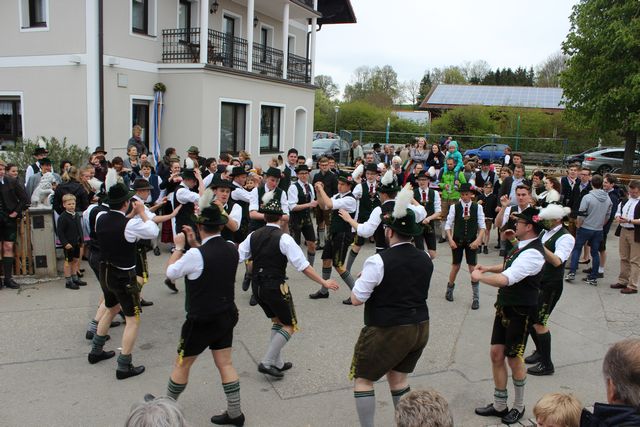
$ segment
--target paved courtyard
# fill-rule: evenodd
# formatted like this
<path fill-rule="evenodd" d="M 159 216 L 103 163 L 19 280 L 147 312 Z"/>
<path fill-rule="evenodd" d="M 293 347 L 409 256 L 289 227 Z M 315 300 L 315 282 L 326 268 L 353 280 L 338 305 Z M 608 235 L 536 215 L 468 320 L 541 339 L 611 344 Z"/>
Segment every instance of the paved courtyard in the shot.
<path fill-rule="evenodd" d="M 115 359 L 89 366 L 86 356 L 91 344 L 84 337 L 85 326 L 94 313 L 99 296 L 99 287 L 89 268 L 85 277 L 90 285 L 78 291 L 65 290 L 63 280 L 23 286 L 20 291 L 3 289 L 0 293 L 0 426 L 122 426 L 131 406 L 146 393 L 164 394 L 171 369 L 184 313 L 184 290 L 174 296 L 162 283 L 168 253 L 158 257 L 150 255 L 151 279 L 144 291 L 144 297 L 156 304 L 144 310 L 139 337 L 133 355 L 135 364 L 144 364 L 147 369 L 143 375 L 120 382 L 115 377 Z M 248 306 L 249 295 L 240 290 L 243 269 L 239 267 L 236 299 L 241 314 L 234 341 L 234 363 L 240 375 L 242 403 L 248 426 L 354 426 L 358 424 L 350 383 L 347 378 L 354 342 L 363 323 L 363 307 L 344 306 L 341 302 L 349 293 L 344 285 L 327 300 L 311 301 L 306 296 L 317 286 L 291 268 L 288 275 L 302 330 L 285 347 L 283 356 L 295 365 L 282 380 L 273 381 L 257 372 L 257 365 L 267 347 L 270 325 L 259 308 Z M 427 348 L 410 382 L 413 389 L 432 387 L 443 393 L 450 403 L 456 426 L 485 426 L 499 423 L 497 418 L 486 419 L 474 415 L 473 408 L 492 401 L 493 387 L 488 352 L 496 290 L 481 284 L 481 308 L 477 311 L 470 310 L 471 296 L 468 273 L 460 273 L 453 304 L 443 298 L 451 258 L 448 245 L 440 244 L 428 301 L 431 317 L 431 334 Z M 550 319 L 556 374 L 550 377 L 528 377 L 525 398 L 527 410 L 525 417 L 530 419 L 535 401 L 547 391 L 572 392 L 586 404 L 605 399 L 601 368 L 602 357 L 611 343 L 632 335 L 640 335 L 640 315 L 638 294 L 626 296 L 607 287 L 617 279 L 617 239 L 611 235 L 609 239 L 609 263 L 606 276 L 596 288 L 581 283 L 566 284 L 563 296 Z M 209 355 L 203 354 L 192 370 L 190 382 L 179 401 L 192 426 L 210 426 L 209 418 L 224 409 L 225 401 L 217 372 Z M 376 387 L 377 408 L 376 424 L 383 427 L 393 425 L 393 408 L 387 385 L 382 380 Z M 123 327 L 111 329 L 105 349 L 114 351 L 119 345 Z M 353 270 L 357 272 L 373 249 L 369 244 L 358 258 Z M 499 263 L 494 249 L 489 254 L 479 256 L 481 264 Z M 513 398 L 513 386 L 509 382 L 510 404 Z"/>

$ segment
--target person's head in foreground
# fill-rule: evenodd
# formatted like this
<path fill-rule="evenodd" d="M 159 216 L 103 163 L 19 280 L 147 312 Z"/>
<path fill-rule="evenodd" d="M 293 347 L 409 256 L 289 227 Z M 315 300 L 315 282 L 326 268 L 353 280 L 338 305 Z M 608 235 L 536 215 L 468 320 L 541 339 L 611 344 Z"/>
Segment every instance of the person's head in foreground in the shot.
<path fill-rule="evenodd" d="M 124 427 L 188 427 L 178 403 L 172 398 L 165 396 L 160 396 L 148 402 L 142 402 L 133 406 Z"/>
<path fill-rule="evenodd" d="M 570 394 L 558 393 L 549 393 L 541 397 L 536 404 L 533 411 L 538 427 L 578 427 L 580 423 L 580 418 L 582 407 L 580 401 Z"/>
<path fill-rule="evenodd" d="M 436 391 L 432 389 L 426 390 L 415 390 L 408 393 L 401 398 L 396 408 L 395 416 L 395 420 L 397 427 L 454 427 L 453 419 L 445 398 Z"/>

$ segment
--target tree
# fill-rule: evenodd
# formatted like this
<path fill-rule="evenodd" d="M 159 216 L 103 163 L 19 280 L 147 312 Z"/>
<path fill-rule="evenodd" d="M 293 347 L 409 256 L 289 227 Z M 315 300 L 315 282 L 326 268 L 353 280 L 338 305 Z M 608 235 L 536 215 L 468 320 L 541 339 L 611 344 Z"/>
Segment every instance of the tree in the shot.
<path fill-rule="evenodd" d="M 314 78 L 314 83 L 319 89 L 323 91 L 326 96 L 330 99 L 335 99 L 339 93 L 339 89 L 338 85 L 334 82 L 332 77 L 327 75 L 319 75 Z"/>
<path fill-rule="evenodd" d="M 417 101 L 419 97 L 421 88 L 421 83 L 414 79 L 412 79 L 405 82 L 401 85 L 402 92 L 405 98 L 409 100 L 413 106 L 417 106 Z"/>
<path fill-rule="evenodd" d="M 543 87 L 560 87 L 560 74 L 566 67 L 566 63 L 567 57 L 560 50 L 550 56 L 542 63 L 536 67 L 535 80 L 536 86 Z"/>
<path fill-rule="evenodd" d="M 466 81 L 472 84 L 479 84 L 486 75 L 491 71 L 491 68 L 487 61 L 482 60 L 478 60 L 472 63 L 468 61 L 462 64 L 460 68 Z"/>
<path fill-rule="evenodd" d="M 443 70 L 442 83 L 445 84 L 466 84 L 467 81 L 460 67 L 456 66 L 448 66 Z"/>
<path fill-rule="evenodd" d="M 565 105 L 570 118 L 582 125 L 592 125 L 602 132 L 613 130 L 622 131 L 626 139 L 623 172 L 628 173 L 632 172 L 637 133 L 640 129 L 640 18 L 638 0 L 581 0 L 573 9 L 570 19 L 571 24 L 570 31 L 562 45 L 562 52 L 568 56 L 565 70 L 560 74 L 560 84 L 564 91 Z"/>
<path fill-rule="evenodd" d="M 426 71 L 423 77 L 420 82 L 419 88 L 419 92 L 417 100 L 419 106 L 425 99 L 431 89 L 432 85 L 431 74 L 429 71 Z"/>
<path fill-rule="evenodd" d="M 396 73 L 391 66 L 386 65 L 382 67 L 376 67 L 370 68 L 366 66 L 358 67 L 354 72 L 351 83 L 345 86 L 344 97 L 347 102 L 351 102 L 360 100 L 372 103 L 381 107 L 390 107 L 400 94 L 400 90 Z"/>

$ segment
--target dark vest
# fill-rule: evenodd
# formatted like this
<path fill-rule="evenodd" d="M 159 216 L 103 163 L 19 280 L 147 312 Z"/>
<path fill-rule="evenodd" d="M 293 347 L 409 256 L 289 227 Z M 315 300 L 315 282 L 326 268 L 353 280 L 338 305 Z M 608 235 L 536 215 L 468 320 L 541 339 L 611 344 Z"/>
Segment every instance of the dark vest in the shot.
<path fill-rule="evenodd" d="M 374 208 L 380 206 L 381 204 L 378 191 L 374 191 L 373 196 L 369 191 L 368 182 L 365 180 L 360 184 L 362 188 L 362 196 L 359 201 L 357 222 L 362 223 L 366 222 Z"/>
<path fill-rule="evenodd" d="M 566 261 L 559 266 L 555 268 L 550 262 L 545 262 L 543 269 L 542 279 L 541 283 L 545 285 L 553 282 L 562 284 L 563 280 L 564 272 Z M 563 226 L 549 239 L 542 244 L 553 253 L 556 249 L 556 243 L 559 238 L 569 233 Z"/>
<path fill-rule="evenodd" d="M 240 224 L 240 228 L 234 233 L 234 242 L 241 242 L 245 239 L 248 234 L 249 228 L 249 202 L 238 200 L 233 199 L 235 203 L 240 205 L 242 209 L 242 219 Z"/>
<path fill-rule="evenodd" d="M 491 184 L 495 183 L 495 172 L 490 170 L 488 174 L 488 177 L 486 181 L 485 180 L 482 176 L 482 175 L 481 171 L 476 172 L 475 177 L 475 186 L 481 193 L 484 186 L 487 181 L 493 183 Z"/>
<path fill-rule="evenodd" d="M 282 282 L 286 279 L 286 269 L 288 261 L 287 257 L 281 253 L 279 245 L 281 237 L 283 233 L 280 228 L 271 226 L 265 226 L 252 233 L 250 237 L 251 257 L 253 260 L 253 279 L 274 280 Z"/>
<path fill-rule="evenodd" d="M 306 193 L 300 181 L 291 184 L 296 186 L 298 193 L 298 198 L 296 202 L 298 205 L 307 204 L 311 202 L 311 192 Z M 291 216 L 293 221 L 299 223 L 303 219 L 310 218 L 311 207 L 293 212 L 291 212 Z M 312 184 L 308 184 L 310 189 L 311 185 Z"/>
<path fill-rule="evenodd" d="M 175 222 L 176 234 L 182 232 L 182 226 L 185 225 L 191 226 L 195 231 L 195 226 L 193 218 L 195 211 L 195 207 L 194 203 L 190 203 L 182 204 L 177 200 L 177 191 L 183 186 L 180 186 L 175 190 L 173 199 L 174 209 L 181 205 L 183 205 L 181 209 L 178 213 L 175 218 Z M 196 193 L 198 192 L 197 188 L 195 189 L 188 189 L 191 191 Z"/>
<path fill-rule="evenodd" d="M 433 264 L 426 252 L 416 249 L 412 244 L 401 244 L 388 249 L 379 254 L 384 264 L 384 277 L 381 283 L 376 287 L 365 305 L 364 323 L 368 326 L 386 327 L 400 325 L 414 324 L 430 319 L 426 301 L 433 271 Z"/>
<path fill-rule="evenodd" d="M 432 216 L 435 212 L 435 201 L 434 203 L 435 194 L 434 190 L 430 188 L 427 191 L 427 201 L 425 204 L 422 200 L 422 189 L 417 186 L 414 190 L 414 199 L 420 203 L 425 209 L 427 213 L 427 216 Z"/>
<path fill-rule="evenodd" d="M 221 236 L 225 239 L 223 240 L 235 241 L 234 238 L 235 233 L 225 226 L 221 232 Z M 236 202 L 229 197 L 228 201 L 226 205 L 225 212 L 228 214 L 230 214 Z M 236 241 L 236 243 L 240 243 L 238 242 Z"/>
<path fill-rule="evenodd" d="M 124 215 L 117 211 L 110 210 L 99 217 L 96 222 L 96 234 L 101 251 L 101 261 L 110 263 L 120 268 L 128 268 L 136 265 L 136 243 L 131 243 L 126 240 L 124 235 L 125 229 L 129 220 Z"/>
<path fill-rule="evenodd" d="M 510 286 L 501 287 L 498 291 L 497 304 L 501 306 L 534 306 L 538 304 L 538 296 L 543 270 L 534 276 L 527 276 L 522 280 Z M 511 266 L 511 265 L 524 250 L 531 249 L 535 249 L 544 256 L 544 249 L 540 239 L 536 238 L 522 249 L 513 251 L 505 260 L 504 267 L 504 271 Z"/>
<path fill-rule="evenodd" d="M 33 164 L 31 164 L 31 166 L 34 174 L 35 174 L 41 171 L 41 168 L 39 167 L 37 162 Z M 61 172 L 60 172 L 61 174 L 63 173 Z"/>
<path fill-rule="evenodd" d="M 479 205 L 474 202 L 471 203 L 469 210 L 469 217 L 465 219 L 463 216 L 464 210 L 461 202 L 455 203 L 455 216 L 453 230 L 453 240 L 457 243 L 471 243 L 477 238 L 478 228 L 478 224 L 477 222 Z"/>
<path fill-rule="evenodd" d="M 297 181 L 297 177 L 293 176 L 292 177 L 291 169 L 287 166 L 285 166 L 282 176 L 282 177 L 279 182 L 278 187 L 284 191 L 288 191 L 289 186 L 293 183 Z"/>
<path fill-rule="evenodd" d="M 99 251 L 100 247 L 95 230 L 96 224 L 96 218 L 99 212 L 108 212 L 109 210 L 108 206 L 100 204 L 102 205 L 98 205 L 91 210 L 89 214 L 89 236 L 90 238 L 89 245 L 92 251 Z"/>
<path fill-rule="evenodd" d="M 160 193 L 158 176 L 155 174 L 151 174 L 149 178 L 149 182 L 152 187 L 153 187 L 150 193 L 151 195 L 151 201 L 152 203 L 157 201 L 159 197 Z"/>
<path fill-rule="evenodd" d="M 373 235 L 377 251 L 388 248 L 388 246 L 384 234 L 384 228 L 382 220 L 379 225 L 375 231 Z M 395 205 L 395 200 L 391 200 L 381 204 L 381 213 L 384 217 L 384 215 L 392 213 Z"/>
<path fill-rule="evenodd" d="M 220 237 L 214 237 L 198 248 L 203 259 L 204 267 L 200 276 L 194 281 L 185 276 L 185 288 L 186 292 L 185 303 L 185 309 L 187 313 L 187 319 L 202 321 L 214 320 L 215 315 L 226 311 L 234 307 L 234 288 L 235 278 L 238 266 L 239 256 L 235 246 Z"/>
<path fill-rule="evenodd" d="M 342 233 L 351 233 L 351 225 L 344 221 L 339 215 L 337 208 L 332 211 L 331 217 L 330 232 L 331 234 Z M 344 198 L 349 197 L 354 198 L 353 194 L 350 192 L 339 198 Z M 349 214 L 352 218 L 355 216 L 355 212 Z"/>
<path fill-rule="evenodd" d="M 254 231 L 266 225 L 266 222 L 262 220 L 258 220 L 250 219 L 249 222 L 249 230 Z M 265 189 L 265 184 L 258 186 L 258 199 L 259 209 L 263 206 L 262 198 L 266 192 Z M 281 200 L 283 190 L 279 187 L 276 187 L 274 191 L 274 198 Z"/>

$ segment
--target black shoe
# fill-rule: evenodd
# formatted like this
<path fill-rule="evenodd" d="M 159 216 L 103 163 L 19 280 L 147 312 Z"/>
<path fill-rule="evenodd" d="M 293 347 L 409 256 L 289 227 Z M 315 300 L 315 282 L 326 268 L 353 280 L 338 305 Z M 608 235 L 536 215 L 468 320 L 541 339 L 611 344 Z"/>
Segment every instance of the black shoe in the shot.
<path fill-rule="evenodd" d="M 75 283 L 79 286 L 87 286 L 87 282 L 86 282 L 82 280 L 78 279 L 79 280 L 75 280 L 74 283 Z"/>
<path fill-rule="evenodd" d="M 474 298 L 472 302 L 471 308 L 472 310 L 476 310 L 479 309 L 479 299 Z"/>
<path fill-rule="evenodd" d="M 133 364 L 129 364 L 128 369 L 124 371 L 118 370 L 116 370 L 116 377 L 119 381 L 120 380 L 135 376 L 142 374 L 145 370 L 145 367 L 141 365 L 136 367 L 133 366 Z"/>
<path fill-rule="evenodd" d="M 508 408 L 503 409 L 505 410 L 500 411 L 496 410 L 493 405 L 493 404 L 486 405 L 488 406 L 476 408 L 475 411 L 476 414 L 482 416 L 491 416 L 502 417 L 506 416 L 509 412 Z"/>
<path fill-rule="evenodd" d="M 140 305 L 144 307 L 147 306 L 151 306 L 155 304 L 151 301 L 148 301 L 141 298 L 140 303 Z"/>
<path fill-rule="evenodd" d="M 476 250 L 476 254 L 482 254 L 482 248 L 480 245 Z"/>
<path fill-rule="evenodd" d="M 583 273 L 590 274 L 592 272 L 592 268 L 590 267 L 582 270 Z"/>
<path fill-rule="evenodd" d="M 231 418 L 226 411 L 220 415 L 216 415 L 211 418 L 211 423 L 219 425 L 226 425 L 243 426 L 245 421 L 245 416 L 242 414 L 235 418 Z"/>
<path fill-rule="evenodd" d="M 348 305 L 352 305 L 352 302 L 350 297 L 342 301 L 343 304 Z"/>
<path fill-rule="evenodd" d="M 446 292 L 445 297 L 447 301 L 451 302 L 454 300 L 453 295 L 455 284 L 449 285 L 448 283 Z"/>
<path fill-rule="evenodd" d="M 542 361 L 542 356 L 537 350 L 523 360 L 527 364 L 536 364 Z"/>
<path fill-rule="evenodd" d="M 504 424 L 513 424 L 515 423 L 523 417 L 525 410 L 524 406 L 522 411 L 518 411 L 517 409 L 513 408 L 504 416 L 501 419 Z"/>
<path fill-rule="evenodd" d="M 159 247 L 155 247 L 153 250 L 153 252 L 155 256 L 159 256 L 161 255 L 161 251 Z"/>
<path fill-rule="evenodd" d="M 246 292 L 249 288 L 251 284 L 251 277 L 247 275 L 243 280 L 242 285 L 242 290 Z"/>
<path fill-rule="evenodd" d="M 292 368 L 292 366 L 293 366 L 291 362 L 285 362 L 281 369 L 276 367 L 280 372 L 283 372 L 288 370 Z"/>
<path fill-rule="evenodd" d="M 505 257 L 506 255 L 506 250 L 500 250 L 499 252 L 499 256 L 501 257 Z"/>
<path fill-rule="evenodd" d="M 85 269 L 81 268 L 79 268 L 79 272 L 82 273 L 86 272 L 85 271 Z M 84 260 L 84 257 L 83 258 Z"/>
<path fill-rule="evenodd" d="M 4 286 L 10 289 L 19 289 L 20 287 L 20 285 L 11 278 L 9 279 L 4 279 Z"/>
<path fill-rule="evenodd" d="M 88 354 L 88 360 L 90 364 L 95 364 L 103 360 L 106 360 L 111 358 L 115 356 L 115 352 L 113 351 L 105 351 L 103 350 L 102 352 L 97 354 L 91 353 Z"/>
<path fill-rule="evenodd" d="M 549 365 L 545 364 L 542 361 L 534 366 L 527 369 L 527 373 L 532 375 L 539 376 L 553 375 L 555 371 L 554 368 L 553 364 Z"/>
<path fill-rule="evenodd" d="M 488 254 L 488 248 L 485 244 L 485 246 L 483 246 L 483 254 Z"/>
<path fill-rule="evenodd" d="M 443 243 L 447 241 L 447 239 L 441 237 L 438 241 L 438 243 Z"/>
<path fill-rule="evenodd" d="M 149 393 L 147 394 L 145 394 L 143 398 L 145 402 L 148 402 L 153 401 L 156 397 L 153 395 Z"/>
<path fill-rule="evenodd" d="M 76 282 L 70 281 L 71 282 L 66 282 L 65 287 L 65 288 L 75 290 L 79 290 L 80 287 L 79 286 Z"/>
<path fill-rule="evenodd" d="M 92 340 L 94 336 L 94 333 L 91 331 L 86 331 L 85 338 L 88 340 Z M 110 339 L 110 335 L 106 335 L 106 337 L 105 341 L 111 340 Z"/>
<path fill-rule="evenodd" d="M 588 260 L 581 260 L 579 259 L 578 263 L 581 264 L 588 264 L 592 261 L 590 259 Z"/>
<path fill-rule="evenodd" d="M 329 298 L 329 294 L 328 292 L 324 293 L 319 290 L 319 291 L 316 292 L 312 294 L 309 294 L 309 298 L 312 299 L 320 299 Z"/>
<path fill-rule="evenodd" d="M 498 244 L 494 246 L 494 249 L 499 249 L 502 247 L 500 246 L 502 245 Z"/>
<path fill-rule="evenodd" d="M 277 378 L 281 378 L 285 375 L 278 369 L 272 366 L 268 367 L 261 363 L 258 366 L 258 371 L 261 373 L 270 375 Z"/>
<path fill-rule="evenodd" d="M 175 293 L 178 293 L 179 291 L 175 285 L 170 279 L 166 278 L 164 282 L 164 283 L 169 289 Z"/>
<path fill-rule="evenodd" d="M 249 301 L 250 306 L 256 306 L 258 303 L 256 296 L 252 294 L 251 298 L 250 299 L 250 303 Z"/>
<path fill-rule="evenodd" d="M 121 324 L 121 322 L 119 321 L 112 321 L 110 325 L 111 328 L 120 326 Z"/>

